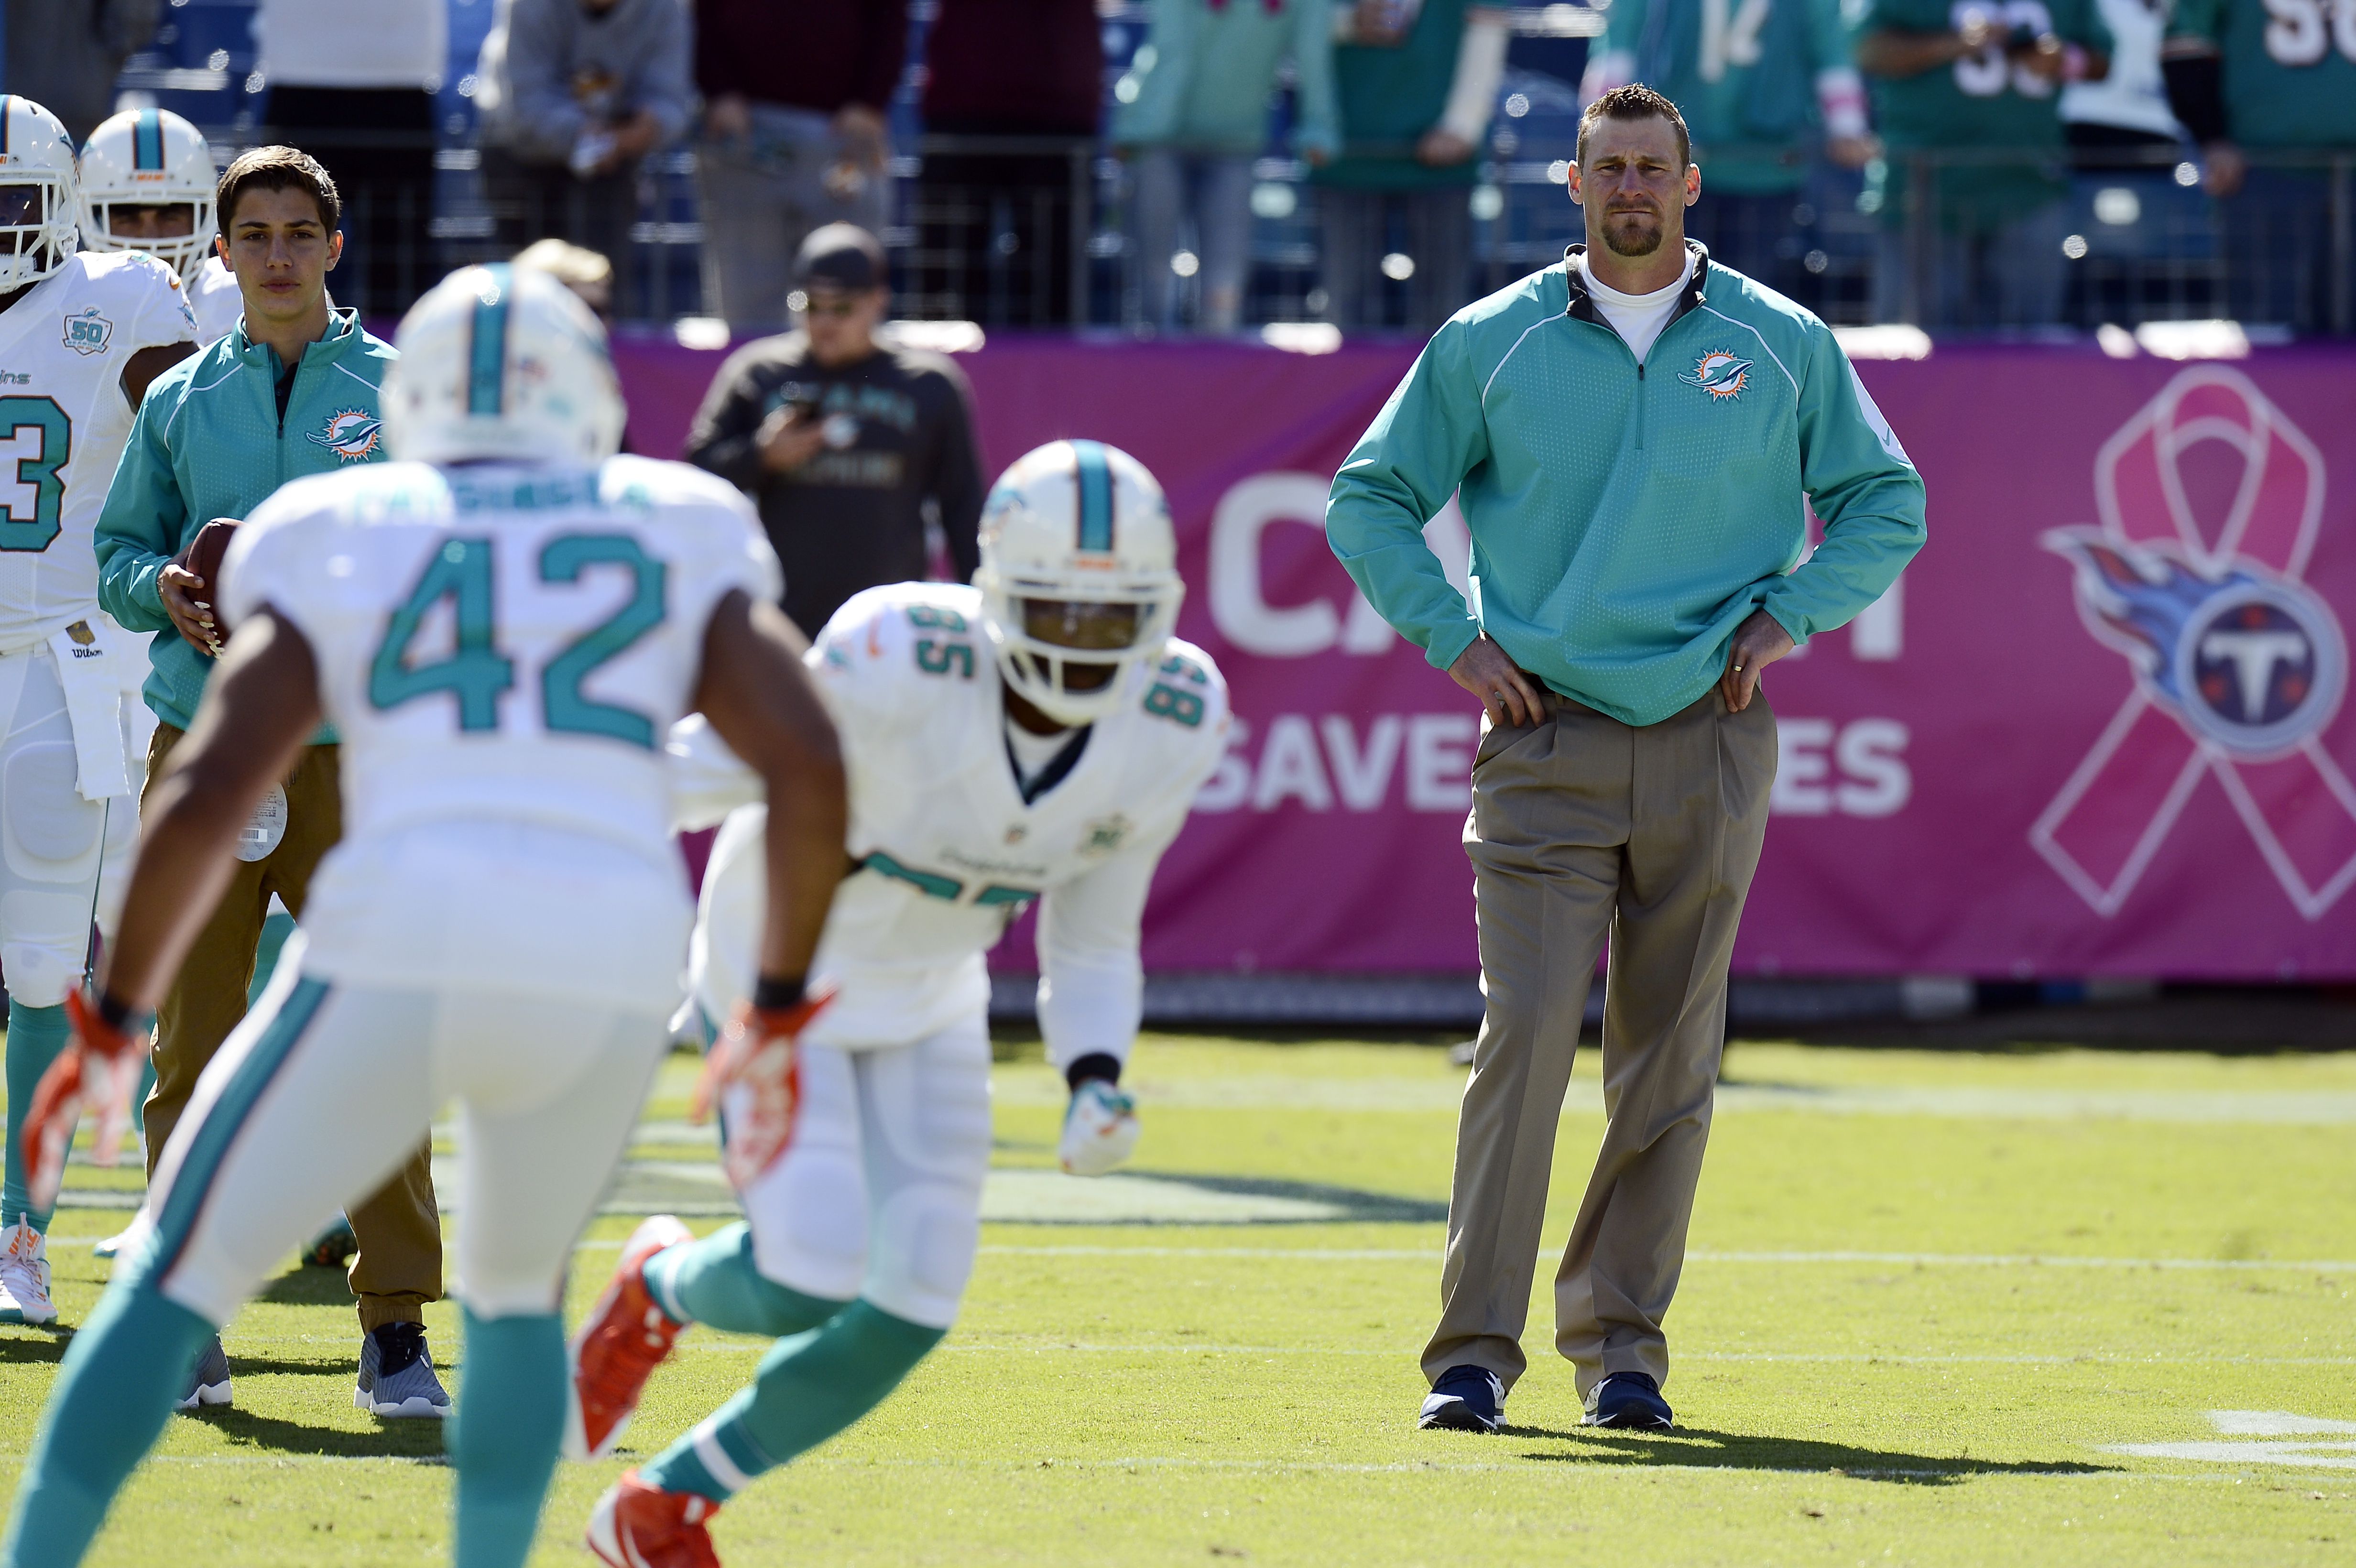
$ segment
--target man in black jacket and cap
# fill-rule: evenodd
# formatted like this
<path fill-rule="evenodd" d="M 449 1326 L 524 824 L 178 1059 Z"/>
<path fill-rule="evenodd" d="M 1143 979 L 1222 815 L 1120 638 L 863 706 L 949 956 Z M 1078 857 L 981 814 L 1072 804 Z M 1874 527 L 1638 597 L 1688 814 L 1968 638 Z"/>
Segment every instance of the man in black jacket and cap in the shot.
<path fill-rule="evenodd" d="M 927 520 L 938 527 L 956 581 L 969 581 L 978 562 L 978 527 L 985 490 L 965 377 L 946 356 L 890 346 L 876 339 L 891 302 L 884 253 L 873 236 L 851 224 L 831 224 L 812 232 L 798 252 L 791 305 L 803 320 L 801 329 L 748 343 L 728 357 L 712 383 L 690 434 L 685 458 L 733 482 L 755 500 L 786 573 L 785 612 L 812 637 L 846 599 L 870 586 L 925 578 L 930 562 Z"/>

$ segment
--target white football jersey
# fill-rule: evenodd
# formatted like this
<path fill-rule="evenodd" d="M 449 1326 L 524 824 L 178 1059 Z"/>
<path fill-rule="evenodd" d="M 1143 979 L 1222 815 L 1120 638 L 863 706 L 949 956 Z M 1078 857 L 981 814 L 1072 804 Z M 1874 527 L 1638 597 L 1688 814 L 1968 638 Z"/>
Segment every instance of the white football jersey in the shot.
<path fill-rule="evenodd" d="M 774 599 L 781 574 L 748 502 L 726 482 L 683 464 L 623 456 L 593 469 L 566 464 L 373 464 L 299 480 L 279 490 L 241 526 L 224 562 L 221 606 L 230 629 L 266 603 L 302 632 L 316 659 L 324 714 L 340 732 L 344 837 L 314 880 L 304 918 L 316 973 L 374 983 L 429 986 L 447 980 L 667 1010 L 676 997 L 690 909 L 675 843 L 664 737 L 692 703 L 709 616 L 731 590 Z"/>
<path fill-rule="evenodd" d="M 96 614 L 97 570 L 92 536 L 135 413 L 123 396 L 120 381 L 127 361 L 141 349 L 189 341 L 194 330 L 177 280 L 167 266 L 144 252 L 77 253 L 0 314 L 0 653 L 17 650 Z"/>
<path fill-rule="evenodd" d="M 1205 653 L 1173 638 L 1159 663 L 1131 667 L 1130 700 L 1089 728 L 1062 778 L 1026 803 L 1010 760 L 1001 681 L 981 624 L 980 592 L 958 585 L 916 582 L 868 590 L 846 602 L 819 635 L 809 660 L 842 741 L 851 788 L 850 857 L 856 866 L 836 894 L 812 974 L 839 985 L 837 999 L 812 1027 L 812 1041 L 851 1048 L 907 1043 L 970 1016 L 989 1001 L 984 955 L 1027 904 L 1041 900 L 1042 1020 L 1058 1061 L 1099 1050 L 1124 1055 L 1136 1027 L 1141 984 L 1137 929 L 1154 868 L 1225 750 L 1229 708 L 1224 681 Z M 699 999 L 720 1018 L 749 989 L 761 899 L 757 810 L 733 817 L 717 843 L 696 952 Z M 684 803 L 701 798 L 704 820 L 728 803 L 731 764 L 741 790 L 745 777 L 699 720 L 673 735 Z"/>
<path fill-rule="evenodd" d="M 242 316 L 242 299 L 234 275 L 217 254 L 209 255 L 186 283 L 187 300 L 200 349 L 226 336 L 236 328 Z"/>

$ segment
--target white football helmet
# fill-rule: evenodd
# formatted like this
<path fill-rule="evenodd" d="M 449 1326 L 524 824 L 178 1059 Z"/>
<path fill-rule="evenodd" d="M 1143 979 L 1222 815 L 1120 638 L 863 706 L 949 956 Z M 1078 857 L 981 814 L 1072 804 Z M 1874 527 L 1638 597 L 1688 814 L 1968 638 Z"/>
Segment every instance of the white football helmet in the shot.
<path fill-rule="evenodd" d="M 396 458 L 440 463 L 478 458 L 601 462 L 617 450 L 626 413 L 601 324 L 567 287 L 545 272 L 499 263 L 462 267 L 420 298 L 402 320 L 395 342 L 401 355 L 384 377 L 380 400 L 388 450 Z"/>
<path fill-rule="evenodd" d="M 1158 658 L 1173 630 L 1185 587 L 1176 569 L 1175 538 L 1163 492 L 1151 473 L 1132 456 L 1100 442 L 1077 440 L 1053 442 L 1019 458 L 999 479 L 987 498 L 980 529 L 980 565 L 973 581 L 982 596 L 984 627 L 1007 685 L 1047 716 L 1069 726 L 1086 725 L 1113 710 L 1130 697 L 1130 676 L 1138 666 Z M 1135 606 L 1135 629 L 1130 644 L 1120 648 L 1079 648 L 1032 635 L 1026 628 L 1025 602 Z M 1102 685 L 1072 685 L 1073 668 L 1109 665 L 1119 667 Z"/>
<path fill-rule="evenodd" d="M 187 279 L 211 251 L 217 229 L 215 207 L 217 175 L 209 144 L 190 122 L 166 110 L 148 108 L 120 112 L 98 125 L 83 146 L 78 169 L 80 245 L 91 251 L 142 251 L 157 257 Z M 116 206 L 182 206 L 191 208 L 192 229 L 188 235 L 147 239 L 113 235 L 109 209 Z"/>
<path fill-rule="evenodd" d="M 70 140 L 61 123 L 44 107 L 22 96 L 0 94 L 0 293 L 23 287 L 60 269 L 78 248 L 74 158 Z"/>

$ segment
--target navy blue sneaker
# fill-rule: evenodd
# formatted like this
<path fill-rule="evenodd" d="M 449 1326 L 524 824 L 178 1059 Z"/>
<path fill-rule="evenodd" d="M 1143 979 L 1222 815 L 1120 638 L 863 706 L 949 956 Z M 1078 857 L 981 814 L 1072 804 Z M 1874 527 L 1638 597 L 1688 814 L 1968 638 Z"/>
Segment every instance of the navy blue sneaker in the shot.
<path fill-rule="evenodd" d="M 1420 1409 L 1418 1429 L 1449 1429 L 1489 1434 L 1497 1431 L 1501 1424 L 1505 1393 L 1500 1379 L 1487 1369 L 1468 1363 L 1449 1368 L 1437 1381 Z"/>
<path fill-rule="evenodd" d="M 1673 1424 L 1673 1413 L 1652 1376 L 1636 1371 L 1610 1374 L 1589 1392 L 1581 1424 L 1591 1426 L 1644 1430 L 1669 1430 Z"/>

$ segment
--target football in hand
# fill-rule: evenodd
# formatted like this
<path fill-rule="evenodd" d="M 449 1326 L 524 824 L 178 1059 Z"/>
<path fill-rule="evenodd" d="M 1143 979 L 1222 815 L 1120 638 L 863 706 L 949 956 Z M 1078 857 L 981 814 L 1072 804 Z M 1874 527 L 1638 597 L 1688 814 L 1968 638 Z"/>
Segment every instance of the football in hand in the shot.
<path fill-rule="evenodd" d="M 219 583 L 221 563 L 233 537 L 238 519 L 217 517 L 205 523 L 177 558 L 177 564 L 204 581 L 206 592 L 204 597 L 207 604 L 213 604 Z"/>

